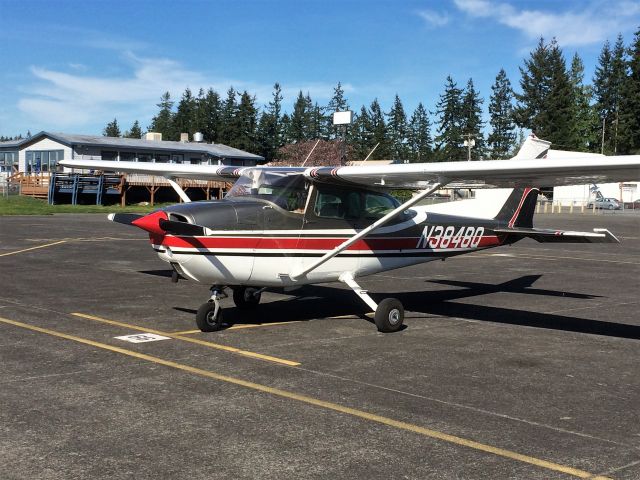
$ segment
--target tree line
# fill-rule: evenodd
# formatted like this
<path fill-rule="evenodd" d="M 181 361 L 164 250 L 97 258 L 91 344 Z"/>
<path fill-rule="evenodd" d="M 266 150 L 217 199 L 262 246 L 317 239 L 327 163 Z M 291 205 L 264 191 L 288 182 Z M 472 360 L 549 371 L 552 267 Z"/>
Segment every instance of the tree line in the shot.
<path fill-rule="evenodd" d="M 461 88 L 451 76 L 446 77 L 444 88 L 431 112 L 421 101 L 411 113 L 407 113 L 397 93 L 389 111 L 384 111 L 377 99 L 355 111 L 353 123 L 344 131 L 332 123 L 332 112 L 351 109 L 342 85 L 338 83 L 329 102 L 322 106 L 300 90 L 290 112 L 284 111 L 282 89 L 279 83 L 274 84 L 271 100 L 265 105 L 258 107 L 255 96 L 246 91 L 240 92 L 231 87 L 223 97 L 213 89 L 201 89 L 195 95 L 188 87 L 176 103 L 166 91 L 147 130 L 162 133 L 164 140 L 179 140 L 181 132 L 201 132 L 207 142 L 220 143 L 264 156 L 268 162 L 301 157 L 295 146 L 308 151 L 316 139 L 323 140 L 324 151 L 334 156 L 342 155 L 340 148 L 326 148 L 345 137 L 347 160 L 362 160 L 375 148 L 371 159 L 399 159 L 412 162 L 422 162 L 510 157 L 521 143 L 524 129 L 531 130 L 539 137 L 551 141 L 557 149 L 614 154 L 640 153 L 640 28 L 626 47 L 620 34 L 612 46 L 608 40 L 603 45 L 591 84 L 585 84 L 583 62 L 576 52 L 568 65 L 561 47 L 554 38 L 548 43 L 542 37 L 520 68 L 519 92 L 515 92 L 505 70 L 499 71 L 492 86 L 488 104 L 488 126 L 483 119 L 484 100 L 471 78 Z M 141 138 L 142 130 L 137 120 L 123 135 L 115 118 L 104 130 L 105 135 Z M 469 150 L 464 141 L 474 143 Z"/>

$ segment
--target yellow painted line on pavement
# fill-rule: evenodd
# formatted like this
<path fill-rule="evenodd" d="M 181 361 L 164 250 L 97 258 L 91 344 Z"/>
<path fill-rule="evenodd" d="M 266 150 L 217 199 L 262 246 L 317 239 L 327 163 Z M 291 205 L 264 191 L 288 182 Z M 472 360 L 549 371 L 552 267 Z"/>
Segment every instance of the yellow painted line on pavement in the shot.
<path fill-rule="evenodd" d="M 107 324 L 149 333 L 165 336 L 179 340 L 209 347 L 215 349 L 230 352 L 244 356 L 272 362 L 289 366 L 298 366 L 302 363 L 240 349 L 233 347 L 219 344 L 185 336 L 179 333 L 172 333 L 144 327 L 132 324 L 111 320 L 96 316 L 77 312 L 75 312 L 70 315 Z"/>
<path fill-rule="evenodd" d="M 69 240 L 62 240 L 58 241 L 46 244 L 28 248 L 16 251 L 4 253 L 0 254 L 0 258 L 1 257 L 18 254 L 26 252 L 44 248 L 57 245 L 64 243 L 65 243 Z"/>
<path fill-rule="evenodd" d="M 507 450 L 413 424 L 374 414 L 364 411 L 300 394 L 228 376 L 126 349 L 47 329 L 30 325 L 0 317 L 0 322 L 33 331 L 69 340 L 154 363 L 215 380 L 232 384 L 276 396 L 322 408 L 420 435 L 452 444 L 532 465 L 579 478 L 593 480 L 611 480 L 606 477 L 593 474 L 586 471 Z"/>
<path fill-rule="evenodd" d="M 284 322 L 272 322 L 266 323 L 244 324 L 237 324 L 230 327 L 225 330 L 235 330 L 253 328 L 270 327 L 268 326 L 285 325 L 295 323 L 300 323 L 304 321 L 286 321 Z M 198 329 L 196 330 L 189 330 L 176 332 L 172 332 L 173 335 L 189 335 L 203 332 Z"/>

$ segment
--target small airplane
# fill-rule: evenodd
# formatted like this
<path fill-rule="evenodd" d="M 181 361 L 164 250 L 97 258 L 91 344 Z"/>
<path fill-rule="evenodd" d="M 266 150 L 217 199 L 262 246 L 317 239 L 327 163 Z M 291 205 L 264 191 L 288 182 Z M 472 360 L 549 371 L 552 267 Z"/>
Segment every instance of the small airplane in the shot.
<path fill-rule="evenodd" d="M 243 167 L 103 161 L 73 159 L 60 162 L 63 166 L 108 171 L 144 173 L 165 176 L 184 202 L 143 215 L 117 213 L 109 215 L 109 220 L 138 227 L 148 232 L 151 245 L 160 258 L 172 267 L 174 282 L 180 277 L 211 285 L 211 298 L 197 309 L 196 322 L 201 332 L 217 331 L 225 326 L 220 302 L 227 288 L 232 289 L 234 304 L 241 309 L 257 308 L 263 290 L 339 281 L 350 287 L 373 311 L 376 326 L 380 332 L 396 332 L 403 326 L 404 308 L 399 299 L 387 298 L 377 304 L 357 282 L 357 278 L 407 266 L 446 258 L 513 243 L 527 237 L 543 242 L 619 242 L 606 228 L 585 232 L 539 229 L 533 228 L 533 217 L 539 190 L 533 186 L 567 185 L 627 181 L 640 178 L 640 155 L 607 157 L 600 155 L 550 150 L 550 143 L 530 135 L 513 159 L 472 162 L 450 162 L 372 166 L 316 167 Z M 490 186 L 511 188 L 506 199 L 498 203 L 472 199 L 426 206 L 418 203 L 444 186 L 481 181 Z M 192 202 L 174 179 L 179 177 L 205 180 L 236 181 L 223 200 Z M 387 193 L 391 189 L 410 189 L 418 192 L 403 204 Z"/>

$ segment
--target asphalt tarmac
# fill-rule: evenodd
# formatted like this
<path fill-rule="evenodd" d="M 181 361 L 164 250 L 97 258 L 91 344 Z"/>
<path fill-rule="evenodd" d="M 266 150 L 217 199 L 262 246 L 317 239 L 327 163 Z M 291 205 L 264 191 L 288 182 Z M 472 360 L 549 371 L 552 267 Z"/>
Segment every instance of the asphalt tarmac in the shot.
<path fill-rule="evenodd" d="M 536 226 L 577 230 L 607 227 L 621 239 L 621 244 L 540 244 L 528 239 L 518 244 L 376 275 L 360 282 L 378 300 L 391 295 L 404 302 L 406 329 L 394 334 L 378 334 L 361 300 L 341 284 L 310 286 L 290 294 L 264 293 L 260 307 L 253 313 L 238 312 L 230 298 L 223 301 L 225 315 L 236 322 L 232 328 L 207 334 L 195 331 L 195 309 L 208 298 L 208 286 L 181 281 L 172 285 L 167 267 L 151 250 L 143 232 L 90 214 L 0 218 L 0 479 L 340 479 L 495 479 L 640 478 L 640 213 L 536 215 Z M 155 340 L 136 344 L 117 337 L 134 335 L 133 340 Z"/>

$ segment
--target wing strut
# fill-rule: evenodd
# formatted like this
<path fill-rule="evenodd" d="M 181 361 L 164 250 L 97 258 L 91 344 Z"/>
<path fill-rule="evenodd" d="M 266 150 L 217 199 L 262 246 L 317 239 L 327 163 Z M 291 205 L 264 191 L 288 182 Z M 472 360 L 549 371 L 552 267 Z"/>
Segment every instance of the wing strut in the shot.
<path fill-rule="evenodd" d="M 340 253 L 354 243 L 378 228 L 387 223 L 403 211 L 417 203 L 425 197 L 439 189 L 448 182 L 442 180 L 434 184 L 429 188 L 424 190 L 384 216 L 369 226 L 353 236 L 323 256 L 315 262 L 301 270 L 293 273 L 289 276 L 292 280 L 296 280 L 317 268 Z"/>
<path fill-rule="evenodd" d="M 182 200 L 186 203 L 190 203 L 191 201 L 190 199 L 186 193 L 174 179 L 175 178 L 169 177 L 165 177 L 170 184 Z"/>

